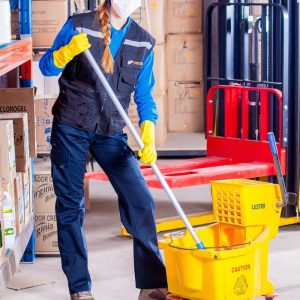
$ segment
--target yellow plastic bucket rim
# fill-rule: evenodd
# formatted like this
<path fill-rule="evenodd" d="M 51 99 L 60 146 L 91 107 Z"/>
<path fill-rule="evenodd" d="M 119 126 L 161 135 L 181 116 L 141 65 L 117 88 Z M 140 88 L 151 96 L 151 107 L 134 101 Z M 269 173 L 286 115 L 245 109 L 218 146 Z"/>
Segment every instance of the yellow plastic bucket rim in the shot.
<path fill-rule="evenodd" d="M 172 248 L 172 252 L 180 252 L 182 251 L 187 252 L 197 257 L 208 258 L 219 259 L 223 259 L 230 258 L 234 256 L 246 255 L 264 244 L 268 238 L 269 233 L 270 231 L 269 227 L 265 227 L 262 233 L 253 241 L 249 243 L 245 243 L 245 247 L 241 248 L 238 248 L 230 250 L 222 251 L 218 251 L 209 249 L 203 250 L 205 249 L 196 249 L 182 248 L 170 245 L 170 239 L 167 238 L 159 241 L 159 245 L 161 249 Z"/>

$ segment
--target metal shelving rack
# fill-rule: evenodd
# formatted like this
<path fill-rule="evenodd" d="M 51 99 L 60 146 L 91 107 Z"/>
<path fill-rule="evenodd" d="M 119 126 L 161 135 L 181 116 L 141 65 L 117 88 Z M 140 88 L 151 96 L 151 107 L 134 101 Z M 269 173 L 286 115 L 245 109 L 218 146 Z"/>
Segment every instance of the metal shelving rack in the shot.
<path fill-rule="evenodd" d="M 0 46 L 0 76 L 1 76 L 14 69 L 20 67 L 20 87 L 32 87 L 32 43 L 31 32 L 32 34 L 31 25 L 31 0 L 19 0 L 19 25 L 20 39 L 10 41 L 12 42 Z M 8 283 L 16 271 L 20 261 L 28 263 L 33 263 L 35 260 L 35 249 L 34 226 L 34 215 L 32 214 L 29 221 L 20 235 L 18 235 L 13 248 L 6 253 L 6 257 L 4 261 L 0 266 L 0 299 L 3 295 Z"/>

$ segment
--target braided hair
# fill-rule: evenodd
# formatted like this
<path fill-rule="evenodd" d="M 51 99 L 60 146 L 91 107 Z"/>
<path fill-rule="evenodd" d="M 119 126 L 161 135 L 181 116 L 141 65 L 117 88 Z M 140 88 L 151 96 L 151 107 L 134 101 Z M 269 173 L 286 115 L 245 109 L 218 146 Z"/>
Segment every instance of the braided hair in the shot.
<path fill-rule="evenodd" d="M 100 4 L 97 10 L 100 23 L 101 27 L 101 33 L 102 31 L 105 47 L 105 49 L 102 57 L 101 64 L 106 73 L 108 73 L 112 74 L 114 70 L 114 60 L 112 56 L 112 54 L 110 50 L 111 35 L 110 16 L 110 2 L 109 0 L 105 0 L 103 4 L 102 5 Z"/>

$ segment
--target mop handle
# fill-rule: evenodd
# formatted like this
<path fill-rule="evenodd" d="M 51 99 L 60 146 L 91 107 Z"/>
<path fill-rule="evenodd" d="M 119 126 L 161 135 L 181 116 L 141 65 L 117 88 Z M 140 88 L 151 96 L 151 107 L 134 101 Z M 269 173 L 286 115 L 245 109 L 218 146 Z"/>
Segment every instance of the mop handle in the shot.
<path fill-rule="evenodd" d="M 95 60 L 88 48 L 84 53 L 103 85 L 117 109 L 130 131 L 138 145 L 140 149 L 144 149 L 144 145 L 139 135 L 119 101 L 117 97 L 111 87 Z M 159 181 L 162 185 L 169 198 L 173 204 L 176 210 L 179 215 L 195 241 L 198 249 L 206 249 L 203 243 L 199 239 L 194 229 L 185 214 L 166 181 L 156 164 L 152 164 L 151 166 L 153 170 Z"/>
<path fill-rule="evenodd" d="M 276 143 L 275 137 L 273 132 L 270 132 L 266 135 L 268 135 L 268 139 L 274 162 L 275 167 L 276 171 L 277 179 L 280 186 L 283 201 L 283 205 L 281 206 L 286 206 L 288 201 L 288 194 L 284 180 L 280 163 Z"/>

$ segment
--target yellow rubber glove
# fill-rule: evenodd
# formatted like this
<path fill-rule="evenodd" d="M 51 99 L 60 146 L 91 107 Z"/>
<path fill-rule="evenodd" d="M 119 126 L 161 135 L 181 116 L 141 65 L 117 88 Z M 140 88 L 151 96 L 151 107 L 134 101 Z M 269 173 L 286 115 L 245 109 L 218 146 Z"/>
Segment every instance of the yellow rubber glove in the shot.
<path fill-rule="evenodd" d="M 157 153 L 155 147 L 155 125 L 153 122 L 145 120 L 141 125 L 142 135 L 142 140 L 144 144 L 144 150 L 140 149 L 138 152 L 139 157 L 141 162 L 146 163 L 154 164 L 156 162 L 157 158 Z"/>
<path fill-rule="evenodd" d="M 55 66 L 59 68 L 63 68 L 77 55 L 83 52 L 87 49 L 91 47 L 91 46 L 88 40 L 87 35 L 86 33 L 80 33 L 80 34 L 73 36 L 71 40 L 67 45 L 60 48 L 60 49 L 53 52 L 54 62 Z"/>

